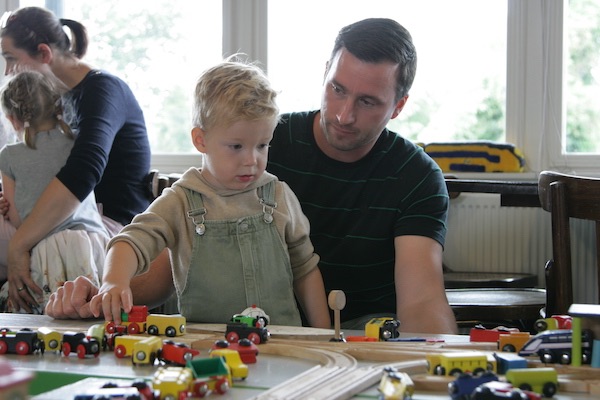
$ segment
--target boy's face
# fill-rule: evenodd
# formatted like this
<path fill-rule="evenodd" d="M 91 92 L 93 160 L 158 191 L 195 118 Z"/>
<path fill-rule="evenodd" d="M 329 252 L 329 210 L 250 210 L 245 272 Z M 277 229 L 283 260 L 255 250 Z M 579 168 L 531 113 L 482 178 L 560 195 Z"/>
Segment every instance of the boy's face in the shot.
<path fill-rule="evenodd" d="M 239 121 L 227 127 L 216 127 L 208 132 L 196 127 L 191 131 L 194 145 L 204 156 L 204 162 L 201 174 L 214 186 L 221 189 L 242 190 L 258 179 L 264 173 L 267 162 L 269 144 L 272 139 L 274 130 L 277 123 L 275 119 L 265 119 L 254 121 Z"/>

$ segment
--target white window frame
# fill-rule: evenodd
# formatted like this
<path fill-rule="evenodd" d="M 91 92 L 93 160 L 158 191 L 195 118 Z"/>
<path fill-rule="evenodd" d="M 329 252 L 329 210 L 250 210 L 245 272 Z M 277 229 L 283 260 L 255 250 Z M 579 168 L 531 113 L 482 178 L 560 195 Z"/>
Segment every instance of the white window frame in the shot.
<path fill-rule="evenodd" d="M 566 0 L 508 0 L 507 74 L 506 107 L 506 140 L 516 145 L 525 153 L 528 173 L 522 174 L 492 174 L 496 179 L 530 179 L 545 169 L 600 175 L 600 156 L 593 155 L 565 154 L 562 149 L 561 138 L 565 131 L 566 121 L 565 107 L 562 99 L 564 84 L 562 79 L 566 53 L 563 38 L 563 18 L 566 8 Z M 267 27 L 268 9 L 268 0 L 223 0 L 223 50 L 224 56 L 239 52 L 245 53 L 268 69 Z M 152 154 L 152 166 L 167 173 L 183 171 L 191 166 L 199 166 L 200 156 L 193 154 Z M 16 9 L 19 0 L 0 0 L 0 6 L 4 3 L 5 9 Z M 483 173 L 467 173 L 458 175 L 480 177 L 491 175 Z"/>

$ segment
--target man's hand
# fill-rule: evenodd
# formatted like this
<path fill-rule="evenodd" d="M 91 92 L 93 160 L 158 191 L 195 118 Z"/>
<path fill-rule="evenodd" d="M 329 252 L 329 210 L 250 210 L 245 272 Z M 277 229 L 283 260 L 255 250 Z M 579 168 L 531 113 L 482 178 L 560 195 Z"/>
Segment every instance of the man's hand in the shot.
<path fill-rule="evenodd" d="M 72 281 L 67 281 L 63 286 L 58 288 L 50 297 L 45 309 L 45 313 L 53 318 L 62 319 L 82 319 L 94 317 L 90 307 L 90 301 L 94 295 L 98 294 L 98 289 L 91 280 L 85 277 L 81 276 Z"/>

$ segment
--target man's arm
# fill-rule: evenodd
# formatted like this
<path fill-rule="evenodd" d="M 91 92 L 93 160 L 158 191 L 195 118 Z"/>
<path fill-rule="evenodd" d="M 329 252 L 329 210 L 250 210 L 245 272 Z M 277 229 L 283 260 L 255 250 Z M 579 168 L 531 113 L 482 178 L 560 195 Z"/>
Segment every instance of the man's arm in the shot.
<path fill-rule="evenodd" d="M 442 246 L 435 240 L 422 236 L 408 236 L 395 237 L 395 250 L 396 254 L 395 267 L 395 281 L 398 318 L 401 322 L 402 331 L 414 333 L 427 333 L 454 334 L 458 332 L 456 321 L 452 310 L 448 303 L 445 292 L 442 267 Z"/>

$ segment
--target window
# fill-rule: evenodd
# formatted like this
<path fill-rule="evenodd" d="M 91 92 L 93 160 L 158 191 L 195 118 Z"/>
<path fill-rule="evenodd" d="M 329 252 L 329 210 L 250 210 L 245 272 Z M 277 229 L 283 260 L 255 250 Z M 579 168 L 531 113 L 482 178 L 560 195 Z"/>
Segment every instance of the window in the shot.
<path fill-rule="evenodd" d="M 221 55 L 241 51 L 263 64 L 275 86 L 281 91 L 280 104 L 283 111 L 319 108 L 321 83 L 326 62 L 337 31 L 346 24 L 365 17 L 380 16 L 395 18 L 412 33 L 419 57 L 418 72 L 406 107 L 390 128 L 413 140 L 426 142 L 456 139 L 485 139 L 513 142 L 525 152 L 528 169 L 533 173 L 546 169 L 600 174 L 600 115 L 597 107 L 600 46 L 596 39 L 600 33 L 600 0 L 555 0 L 533 1 L 511 0 L 459 0 L 452 2 L 441 0 L 379 0 L 366 3 L 355 0 L 305 0 L 292 7 L 289 1 L 250 0 L 207 0 L 196 2 L 179 0 L 131 1 L 53 0 L 47 4 L 62 7 L 62 15 L 82 21 L 90 30 L 91 46 L 87 61 L 121 76 L 129 82 L 145 110 L 154 153 L 153 165 L 165 171 L 180 171 L 190 165 L 197 165 L 197 155 L 164 155 L 160 153 L 194 151 L 189 144 L 190 96 L 196 76 L 205 68 L 221 59 Z M 43 1 L 27 0 L 19 3 L 45 5 Z"/>
<path fill-rule="evenodd" d="M 390 0 L 369 2 L 362 0 L 304 0 L 301 6 L 293 8 L 293 18 L 289 18 L 290 8 L 287 2 L 269 1 L 269 75 L 274 84 L 281 89 L 280 106 L 285 111 L 316 109 L 320 106 L 320 90 L 325 66 L 338 31 L 341 27 L 363 18 L 376 17 L 393 18 L 410 31 L 417 50 L 418 65 L 416 77 L 407 104 L 399 117 L 391 121 L 390 128 L 408 138 L 422 142 L 483 139 L 497 141 L 505 141 L 505 119 L 507 0 L 484 1 L 464 0 L 450 2 L 437 0 L 407 1 Z"/>

